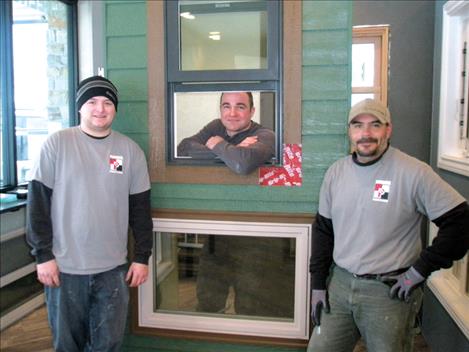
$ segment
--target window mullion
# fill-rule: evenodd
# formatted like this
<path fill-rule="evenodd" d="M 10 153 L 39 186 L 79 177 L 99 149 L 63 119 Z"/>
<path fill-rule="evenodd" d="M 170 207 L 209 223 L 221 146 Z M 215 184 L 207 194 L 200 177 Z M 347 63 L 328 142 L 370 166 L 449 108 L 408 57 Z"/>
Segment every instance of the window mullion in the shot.
<path fill-rule="evenodd" d="M 1 112 L 2 154 L 2 176 L 0 182 L 1 189 L 15 187 L 16 173 L 15 159 L 16 161 L 15 134 L 14 101 L 13 84 L 12 29 L 12 5 L 11 1 L 1 1 L 0 6 L 1 10 L 0 47 L 1 74 L 2 78 L 1 83 Z"/>

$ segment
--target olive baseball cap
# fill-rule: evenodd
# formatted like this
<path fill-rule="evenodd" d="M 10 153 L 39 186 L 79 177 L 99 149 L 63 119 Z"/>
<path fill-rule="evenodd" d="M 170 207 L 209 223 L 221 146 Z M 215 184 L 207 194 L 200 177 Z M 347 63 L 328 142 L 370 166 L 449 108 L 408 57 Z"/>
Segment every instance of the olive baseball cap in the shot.
<path fill-rule="evenodd" d="M 380 101 L 372 99 L 365 99 L 355 104 L 351 109 L 349 113 L 348 119 L 348 123 L 352 122 L 353 119 L 359 115 L 366 114 L 372 115 L 376 117 L 381 123 L 386 124 L 391 124 L 391 118 L 390 113 L 387 107 L 383 105 Z"/>

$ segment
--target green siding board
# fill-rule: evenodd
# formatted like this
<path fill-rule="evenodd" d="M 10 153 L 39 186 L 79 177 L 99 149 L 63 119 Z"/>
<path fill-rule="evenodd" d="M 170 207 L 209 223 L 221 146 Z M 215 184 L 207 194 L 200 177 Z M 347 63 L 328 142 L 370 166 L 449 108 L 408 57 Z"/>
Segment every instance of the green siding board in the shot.
<path fill-rule="evenodd" d="M 322 67 L 312 66 L 307 66 L 303 67 L 303 78 L 302 82 L 303 84 L 303 99 L 310 100 L 327 100 L 332 98 L 341 99 L 347 98 L 350 90 L 349 85 L 350 84 L 348 71 L 350 67 L 343 65 L 345 66 L 326 66 Z"/>
<path fill-rule="evenodd" d="M 147 41 L 146 36 L 130 36 L 128 37 L 110 37 L 107 44 L 108 64 L 108 69 L 119 68 L 147 68 Z"/>
<path fill-rule="evenodd" d="M 204 202 L 212 200 L 231 201 L 242 201 L 248 203 L 253 199 L 252 194 L 257 193 L 256 202 L 277 202 L 281 198 L 283 202 L 306 201 L 311 197 L 307 194 L 310 190 L 303 187 L 289 187 L 267 186 L 245 185 L 215 185 L 177 184 L 154 184 L 152 188 L 152 196 L 162 198 L 187 199 L 196 199 Z M 257 192 L 260 190 L 264 192 Z"/>
<path fill-rule="evenodd" d="M 118 89 L 119 93 L 119 100 L 130 101 L 128 102 L 137 101 L 147 101 L 148 97 L 147 91 L 148 93 L 147 85 L 148 81 L 147 70 L 145 69 L 108 69 L 108 75 L 109 79 L 115 83 Z"/>
<path fill-rule="evenodd" d="M 145 35 L 147 30 L 146 11 L 146 1 L 107 1 L 106 5 L 106 32 L 107 36 L 130 35 Z"/>
<path fill-rule="evenodd" d="M 117 115 L 114 121 L 114 127 L 117 126 L 118 131 L 123 131 L 135 133 L 144 133 L 148 134 L 148 110 L 146 102 L 119 102 Z"/>
<path fill-rule="evenodd" d="M 152 207 L 157 208 L 186 209 L 193 209 L 209 211 L 224 211 L 228 210 L 234 212 L 259 212 L 263 213 L 267 212 L 276 213 L 292 213 L 296 214 L 301 213 L 310 214 L 314 212 L 317 207 L 312 202 L 293 202 L 289 203 L 269 202 L 255 202 L 244 200 L 245 201 L 221 200 L 213 200 L 201 202 L 200 200 L 196 199 L 157 198 L 152 197 Z"/>
<path fill-rule="evenodd" d="M 332 162 L 342 157 L 346 154 L 348 146 L 346 138 L 342 135 L 326 135 L 322 136 L 304 136 L 302 143 L 303 147 L 310 152 L 303 153 L 303 164 L 305 168 L 307 165 L 319 168 L 329 167 Z"/>
<path fill-rule="evenodd" d="M 347 133 L 347 126 L 346 126 L 349 107 L 349 100 L 344 101 L 330 101 L 326 102 L 322 101 L 303 101 L 302 110 L 302 135 L 328 134 L 341 134 L 343 135 Z"/>
<path fill-rule="evenodd" d="M 325 32 L 321 31 L 307 32 L 303 32 L 303 38 L 302 42 L 303 48 L 303 65 L 335 65 L 348 64 L 348 49 L 349 33 L 346 29 L 339 31 L 333 31 Z"/>
<path fill-rule="evenodd" d="M 351 24 L 352 6 L 352 1 L 303 1 L 303 9 L 302 13 L 303 17 L 303 30 L 315 30 L 313 29 L 324 30 L 328 29 L 330 30 L 343 28 L 348 29 Z"/>

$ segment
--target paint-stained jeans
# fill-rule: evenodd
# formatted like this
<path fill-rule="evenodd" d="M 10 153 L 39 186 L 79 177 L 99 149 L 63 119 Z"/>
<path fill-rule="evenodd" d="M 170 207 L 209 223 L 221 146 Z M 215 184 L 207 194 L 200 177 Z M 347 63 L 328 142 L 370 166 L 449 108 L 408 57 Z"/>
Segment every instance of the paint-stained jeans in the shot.
<path fill-rule="evenodd" d="M 46 287 L 45 289 L 49 323 L 52 331 L 54 349 L 58 352 L 77 352 L 86 351 L 101 352 L 119 351 L 123 340 L 126 323 L 129 294 L 125 278 L 127 265 L 123 265 L 109 271 L 91 275 L 82 275 L 60 274 L 60 287 L 56 288 Z"/>
<path fill-rule="evenodd" d="M 333 271 L 328 289 L 330 308 L 330 313 L 321 315 L 321 328 L 315 327 L 310 339 L 307 352 L 344 352 L 353 351 L 355 345 L 361 336 L 364 340 L 368 352 L 411 352 L 413 348 L 413 342 L 416 331 L 414 327 L 415 319 L 422 303 L 422 289 L 418 288 L 412 292 L 409 304 L 389 297 L 389 286 L 379 281 L 360 278 L 355 277 L 345 270 L 336 266 Z"/>

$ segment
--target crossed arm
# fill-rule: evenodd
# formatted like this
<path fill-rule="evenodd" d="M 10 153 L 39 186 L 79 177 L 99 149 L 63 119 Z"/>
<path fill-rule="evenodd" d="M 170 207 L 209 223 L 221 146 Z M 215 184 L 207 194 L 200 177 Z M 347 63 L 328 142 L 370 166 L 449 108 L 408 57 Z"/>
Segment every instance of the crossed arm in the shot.
<path fill-rule="evenodd" d="M 217 157 L 225 163 L 233 172 L 244 175 L 251 173 L 255 169 L 271 159 L 275 154 L 275 136 L 272 130 L 261 128 L 255 131 L 255 135 L 247 136 L 236 144 L 230 143 L 221 136 L 213 133 L 212 129 L 205 127 L 199 133 L 191 137 L 185 139 L 178 145 L 178 156 L 189 156 L 200 159 L 207 159 Z"/>

